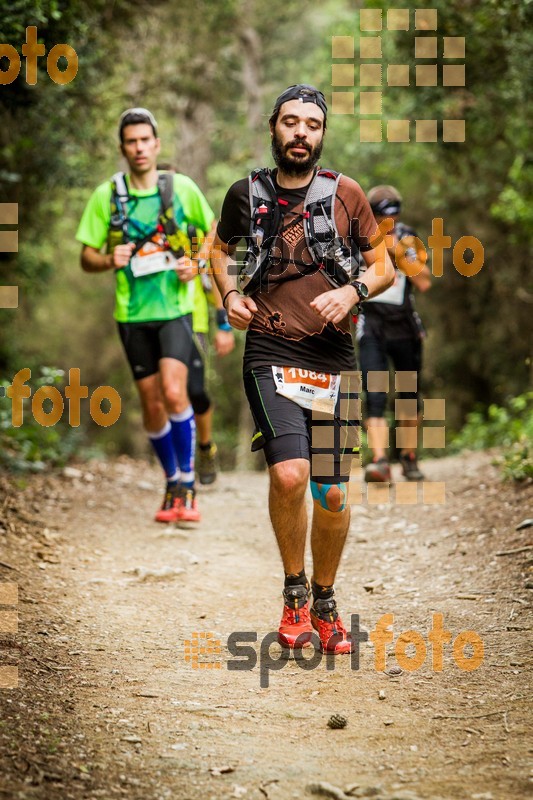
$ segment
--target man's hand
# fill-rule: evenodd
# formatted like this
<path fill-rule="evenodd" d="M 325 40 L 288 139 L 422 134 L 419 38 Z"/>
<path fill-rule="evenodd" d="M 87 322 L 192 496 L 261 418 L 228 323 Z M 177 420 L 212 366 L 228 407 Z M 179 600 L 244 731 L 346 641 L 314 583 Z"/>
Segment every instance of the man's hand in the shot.
<path fill-rule="evenodd" d="M 347 285 L 342 287 L 328 291 L 317 296 L 310 304 L 311 308 L 321 317 L 328 322 L 338 323 L 347 316 L 350 310 L 358 301 L 358 294 L 352 286 Z"/>
<path fill-rule="evenodd" d="M 119 245 L 114 248 L 112 256 L 112 265 L 114 269 L 120 269 L 127 266 L 131 258 L 135 245 L 132 241 L 128 243 Z"/>
<path fill-rule="evenodd" d="M 233 292 L 227 296 L 227 303 L 226 307 L 230 324 L 235 328 L 241 330 L 247 329 L 254 315 L 258 310 L 256 305 L 252 298 Z"/>
<path fill-rule="evenodd" d="M 187 256 L 183 256 L 176 260 L 175 270 L 181 282 L 188 282 L 198 275 L 198 263 Z"/>
<path fill-rule="evenodd" d="M 234 335 L 232 331 L 218 330 L 215 335 L 214 342 L 216 353 L 220 356 L 226 356 L 234 349 L 235 343 Z"/>

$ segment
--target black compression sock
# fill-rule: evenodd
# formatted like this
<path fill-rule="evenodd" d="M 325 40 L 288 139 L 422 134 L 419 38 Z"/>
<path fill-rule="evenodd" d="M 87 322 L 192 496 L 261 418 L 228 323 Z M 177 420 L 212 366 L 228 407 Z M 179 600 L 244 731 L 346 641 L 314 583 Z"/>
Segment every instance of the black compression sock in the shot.
<path fill-rule="evenodd" d="M 309 586 L 304 569 L 300 572 L 296 574 L 290 573 L 285 573 L 285 581 L 284 586 L 286 588 L 298 585 L 303 585 L 309 588 Z"/>
<path fill-rule="evenodd" d="M 314 600 L 326 600 L 331 599 L 334 595 L 334 585 L 326 586 L 318 585 L 313 579 L 312 584 L 312 592 Z"/>

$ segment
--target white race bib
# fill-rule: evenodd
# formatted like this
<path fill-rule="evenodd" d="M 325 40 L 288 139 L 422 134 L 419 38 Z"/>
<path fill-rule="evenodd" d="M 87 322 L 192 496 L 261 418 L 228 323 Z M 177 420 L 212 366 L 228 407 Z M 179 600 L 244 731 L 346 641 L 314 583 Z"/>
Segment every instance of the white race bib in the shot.
<path fill-rule="evenodd" d="M 336 406 L 340 385 L 340 375 L 290 367 L 279 367 L 273 366 L 272 369 L 277 393 L 295 402 L 303 408 L 322 412 L 333 415 Z"/>
<path fill-rule="evenodd" d="M 164 248 L 153 242 L 147 242 L 131 260 L 130 265 L 134 277 L 140 277 L 176 268 L 176 259 L 170 250 Z"/>

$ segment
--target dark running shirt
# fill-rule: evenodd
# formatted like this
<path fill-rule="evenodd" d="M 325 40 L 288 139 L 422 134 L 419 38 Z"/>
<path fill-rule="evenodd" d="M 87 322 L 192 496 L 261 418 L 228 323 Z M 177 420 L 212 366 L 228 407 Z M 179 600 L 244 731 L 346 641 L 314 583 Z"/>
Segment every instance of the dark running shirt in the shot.
<path fill-rule="evenodd" d="M 364 303 L 361 307 L 357 325 L 356 336 L 358 340 L 367 335 L 383 340 L 420 339 L 426 334 L 420 318 L 415 308 L 413 285 L 406 275 L 396 267 L 395 274 L 395 283 L 382 294 Z M 399 240 L 409 237 L 417 237 L 416 231 L 400 222 L 395 223 L 394 232 Z M 399 288 L 402 288 L 400 302 L 390 303 L 386 301 L 388 297 L 398 293 Z M 367 266 L 363 264 L 361 274 Z"/>
<path fill-rule="evenodd" d="M 326 323 L 308 304 L 319 295 L 334 288 L 318 268 L 313 266 L 302 275 L 301 262 L 312 266 L 313 260 L 306 246 L 302 216 L 303 208 L 308 186 L 297 189 L 288 189 L 277 186 L 274 173 L 273 178 L 279 198 L 288 204 L 281 207 L 283 214 L 280 236 L 280 258 L 269 268 L 266 288 L 252 294 L 258 309 L 247 332 L 244 359 L 244 373 L 259 366 L 293 366 L 317 371 L 334 372 L 357 369 L 348 315 L 339 324 Z M 347 240 L 350 235 L 356 245 L 369 250 L 368 241 L 376 230 L 376 222 L 363 191 L 357 182 L 343 175 L 339 181 L 335 203 L 335 220 L 340 236 Z M 250 221 L 249 185 L 247 178 L 233 184 L 225 198 L 217 231 L 222 242 L 236 244 L 238 240 L 249 235 Z"/>

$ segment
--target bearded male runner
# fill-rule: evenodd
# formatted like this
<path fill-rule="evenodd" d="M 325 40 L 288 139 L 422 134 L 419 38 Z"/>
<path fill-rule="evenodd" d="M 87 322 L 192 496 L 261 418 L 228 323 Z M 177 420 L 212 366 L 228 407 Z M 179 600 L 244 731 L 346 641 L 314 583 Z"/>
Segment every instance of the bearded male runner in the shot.
<path fill-rule="evenodd" d="M 356 364 L 349 324 L 349 312 L 364 299 L 387 289 L 395 274 L 384 247 L 379 270 L 369 240 L 376 230 L 376 223 L 362 188 L 353 180 L 332 171 L 317 169 L 326 128 L 327 108 L 323 94 L 314 87 L 302 84 L 290 87 L 277 98 L 269 121 L 272 150 L 277 169 L 257 171 L 232 185 L 225 198 L 212 253 L 215 275 L 232 327 L 247 330 L 244 358 L 244 385 L 257 429 L 251 448 L 263 447 L 270 474 L 269 509 L 285 572 L 283 616 L 278 630 L 281 646 L 296 648 L 309 646 L 314 628 L 318 631 L 322 651 L 350 653 L 353 645 L 338 613 L 334 596 L 334 581 L 348 531 L 350 515 L 347 492 L 353 450 L 357 450 L 357 414 L 346 410 L 356 393 Z M 303 566 L 307 525 L 305 492 L 310 477 L 313 500 L 311 535 L 313 570 L 310 586 Z M 368 267 L 362 283 L 353 280 L 351 252 L 360 249 Z M 243 236 L 249 245 L 239 277 L 232 258 Z"/>

